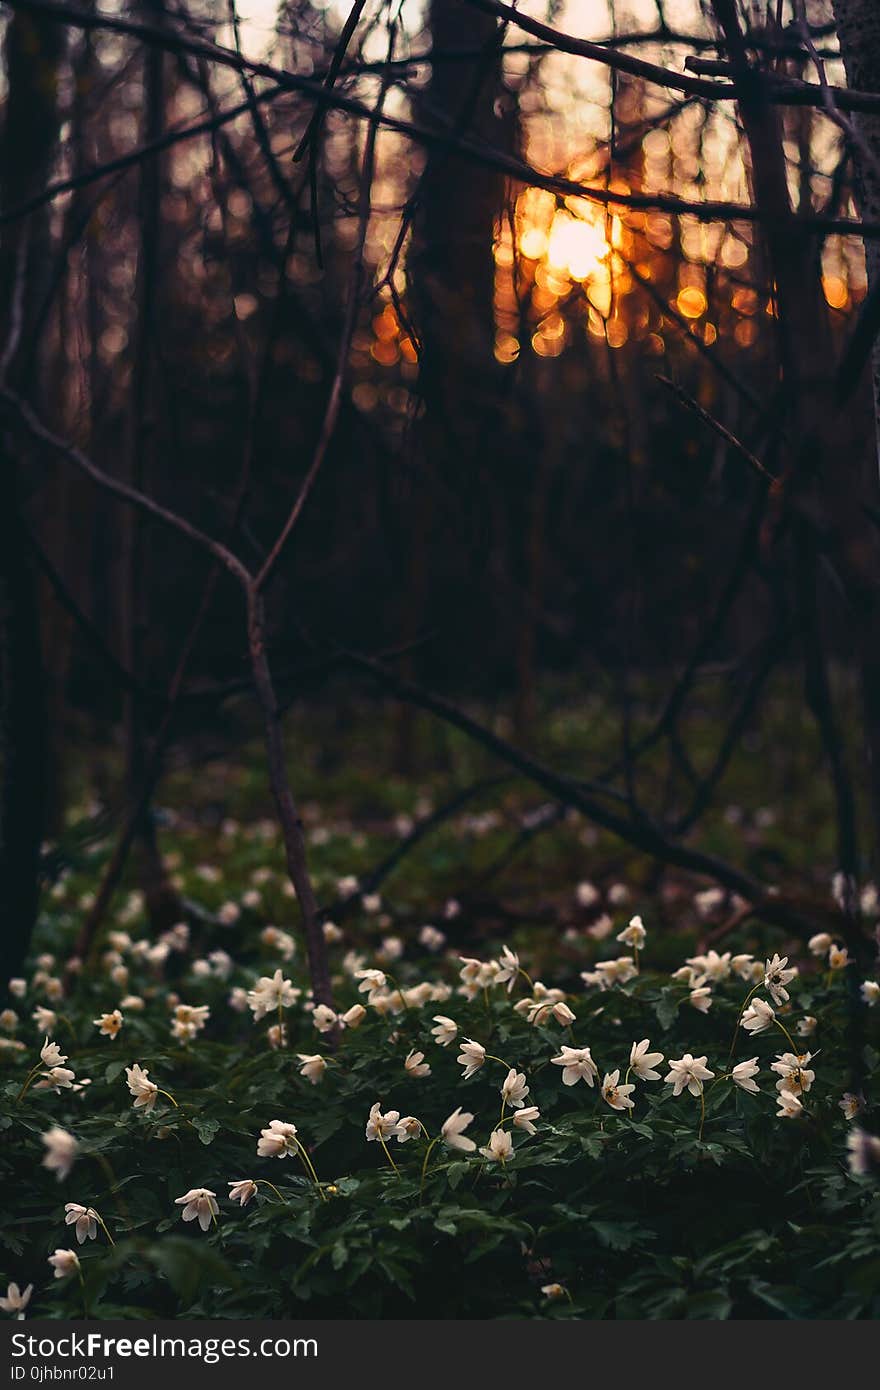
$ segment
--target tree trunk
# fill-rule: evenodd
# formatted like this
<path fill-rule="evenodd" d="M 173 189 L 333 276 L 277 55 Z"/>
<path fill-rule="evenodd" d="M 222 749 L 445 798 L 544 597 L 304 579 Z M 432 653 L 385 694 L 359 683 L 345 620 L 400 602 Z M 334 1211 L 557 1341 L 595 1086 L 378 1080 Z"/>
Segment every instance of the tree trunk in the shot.
<path fill-rule="evenodd" d="M 47 743 L 37 581 L 32 568 L 22 511 L 23 484 L 17 457 L 0 436 L 0 756 L 3 760 L 0 810 L 0 983 L 20 969 L 35 921 L 39 894 L 39 859 L 45 819 Z M 0 202 L 6 207 L 15 206 L 46 183 L 58 133 L 57 70 L 63 47 L 63 30 L 56 24 L 16 12 L 8 22 L 3 55 L 8 85 L 0 147 Z M 45 211 L 10 227 L 0 249 L 0 349 L 5 353 L 19 305 L 21 333 L 16 347 L 27 343 L 27 333 L 44 290 L 51 265 L 48 216 Z M 9 380 L 16 381 L 17 351 L 12 351 L 6 364 Z"/>
<path fill-rule="evenodd" d="M 833 8 L 848 85 L 857 90 L 880 94 L 880 5 L 877 0 L 833 0 Z M 853 120 L 875 162 L 870 162 L 858 148 L 854 155 L 857 174 L 857 194 L 862 217 L 866 220 L 877 220 L 880 216 L 880 115 L 865 113 L 853 113 Z M 869 290 L 880 295 L 880 241 L 868 240 L 865 244 Z M 878 454 L 880 454 L 880 337 L 875 342 L 873 353 L 873 378 L 875 417 L 878 433 Z"/>

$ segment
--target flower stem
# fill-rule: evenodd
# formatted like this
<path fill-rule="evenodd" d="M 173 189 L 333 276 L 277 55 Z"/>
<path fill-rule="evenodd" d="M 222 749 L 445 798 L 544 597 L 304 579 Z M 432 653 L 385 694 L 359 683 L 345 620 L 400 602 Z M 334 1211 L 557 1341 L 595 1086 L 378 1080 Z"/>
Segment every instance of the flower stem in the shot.
<path fill-rule="evenodd" d="M 283 1204 L 288 1204 L 287 1200 L 281 1194 L 275 1185 L 270 1181 L 266 1179 L 258 1179 L 256 1181 L 258 1186 L 262 1184 L 270 1188 Z"/>
<path fill-rule="evenodd" d="M 317 1188 L 322 1200 L 327 1201 L 328 1199 L 322 1188 L 313 1164 L 305 1148 L 302 1144 L 297 1144 L 297 1151 L 303 1163 Z"/>
<path fill-rule="evenodd" d="M 748 993 L 740 1008 L 727 1061 L 728 1067 L 734 1055 L 739 1030 L 744 1013 L 751 999 L 763 985 L 763 979 Z"/>
<path fill-rule="evenodd" d="M 429 1160 L 432 1150 L 438 1142 L 440 1137 L 439 1135 L 429 1142 L 424 1158 L 421 1173 L 420 1192 L 420 1196 L 423 1194 Z"/>
<path fill-rule="evenodd" d="M 42 1061 L 32 1068 L 25 1079 L 24 1083 L 16 1098 L 16 1105 L 22 1100 L 35 1076 L 42 1065 Z"/>
<path fill-rule="evenodd" d="M 98 1221 L 106 1236 L 111 1247 L 115 1247 L 115 1242 L 104 1220 L 97 1211 L 95 1213 Z"/>
<path fill-rule="evenodd" d="M 379 1134 L 379 1141 L 384 1151 L 390 1165 L 398 1177 L 400 1177 L 400 1172 L 387 1146 L 385 1139 Z"/>
<path fill-rule="evenodd" d="M 698 1142 L 702 1143 L 703 1133 L 706 1115 L 704 1089 L 701 1081 L 699 1096 L 700 1096 L 701 1116 L 698 1137 Z"/>
<path fill-rule="evenodd" d="M 512 1070 L 507 1062 L 495 1055 L 486 1053 L 484 1058 L 487 1060 L 494 1060 L 498 1062 L 509 1071 Z"/>

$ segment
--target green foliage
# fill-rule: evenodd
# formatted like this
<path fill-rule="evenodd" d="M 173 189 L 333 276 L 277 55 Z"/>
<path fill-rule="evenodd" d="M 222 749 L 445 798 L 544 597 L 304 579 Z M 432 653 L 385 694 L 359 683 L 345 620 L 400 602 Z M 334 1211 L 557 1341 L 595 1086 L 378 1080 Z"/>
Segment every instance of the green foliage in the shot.
<path fill-rule="evenodd" d="M 817 1076 L 797 1120 L 776 1118 L 771 1060 L 788 1045 L 780 1033 L 738 1040 L 736 1056 L 759 1055 L 761 1094 L 751 1096 L 723 1079 L 707 1085 L 702 1135 L 700 1099 L 659 1082 L 638 1082 L 632 1116 L 609 1108 L 597 1087 L 565 1086 L 551 1059 L 562 1045 L 589 1046 L 600 1068 L 627 1070 L 631 1042 L 647 1034 L 667 1058 L 699 1053 L 720 1077 L 747 985 L 733 977 L 718 985 L 709 1016 L 688 1005 L 686 987 L 646 971 L 622 987 L 569 998 L 579 1016 L 570 1033 L 550 1018 L 533 1026 L 512 1005 L 530 990 L 521 977 L 511 997 L 503 987 L 369 1017 L 330 1048 L 299 1003 L 284 1013 L 292 1046 L 271 1050 L 266 1037 L 274 1015 L 255 1025 L 225 1002 L 233 982 L 183 974 L 181 996 L 210 1004 L 206 1029 L 185 1045 L 169 1037 L 168 990 L 151 967 L 136 982 L 146 1009 L 128 1013 L 117 1039 L 100 1038 L 91 1020 L 113 997 L 104 974 L 87 977 L 60 1006 L 56 1037 L 86 1088 L 16 1096 L 40 1046 L 5 1053 L 15 1079 L 3 1088 L 0 1120 L 5 1130 L 3 1178 L 12 1211 L 0 1235 L 8 1277 L 38 1285 L 30 1311 L 48 1317 L 91 1316 L 349 1316 L 708 1318 L 869 1317 L 880 1312 L 880 1204 L 874 1182 L 849 1173 L 840 1097 L 848 1081 L 843 983 L 814 977 L 809 987 Z M 464 1082 L 455 1044 L 443 1049 L 430 1034 L 438 1011 L 529 1080 L 528 1102 L 541 1108 L 534 1137 L 513 1126 L 514 1156 L 503 1164 L 434 1144 L 422 1183 L 427 1140 L 388 1141 L 393 1162 L 363 1134 L 371 1104 L 419 1117 L 431 1139 L 457 1106 L 476 1115 L 468 1132 L 483 1146 L 499 1120 L 506 1065 L 490 1059 Z M 281 1160 L 256 1156 L 257 1136 L 275 1118 L 295 1123 L 321 1180 L 320 1192 L 294 1153 Z M 60 1183 L 42 1165 L 42 1134 L 56 1123 L 75 1135 L 80 1147 L 70 1175 Z M 420 959 L 415 951 L 395 967 L 402 984 L 456 982 L 459 961 Z M 97 1208 L 113 1235 L 77 1245 L 63 1219 L 66 1199 Z M 181 1220 L 177 1197 L 202 1186 L 217 1194 L 220 1215 L 207 1232 Z M 152 1110 L 134 1110 L 122 1068 L 136 1061 L 178 1102 L 159 1095 Z M 56 1247 L 79 1249 L 83 1278 L 49 1279 L 46 1258 Z M 228 1183 L 248 1176 L 263 1184 L 244 1208 L 227 1200 Z M 324 1054 L 328 1070 L 316 1086 L 300 1074 L 299 1052 Z M 432 1074 L 411 1078 L 402 1064 L 411 1048 L 425 1052 Z M 340 979 L 341 1003 L 355 1001 L 355 981 Z M 253 980 L 255 967 L 237 965 L 232 981 Z M 540 1290 L 556 1283 L 566 1292 L 549 1299 Z M 878 1052 L 872 1042 L 865 1057 L 875 1072 Z"/>
<path fill-rule="evenodd" d="M 844 976 L 805 958 L 780 1022 L 814 1058 L 815 1079 L 797 1119 L 777 1118 L 774 1059 L 790 1045 L 779 1029 L 737 1038 L 732 1062 L 758 1056 L 760 1093 L 752 1096 L 723 1078 L 747 984 L 733 973 L 715 985 L 708 1015 L 692 1007 L 688 986 L 670 975 L 695 948 L 696 919 L 679 883 L 677 901 L 640 890 L 642 866 L 611 859 L 614 880 L 626 879 L 633 899 L 612 911 L 614 933 L 597 943 L 572 908 L 572 886 L 584 873 L 584 825 L 571 817 L 537 839 L 516 873 L 524 917 L 501 938 L 470 912 L 439 922 L 438 903 L 483 881 L 519 833 L 523 791 L 493 790 L 494 817 L 479 800 L 429 838 L 395 872 L 392 904 L 348 911 L 331 952 L 338 1009 L 366 1000 L 351 971 L 370 964 L 390 931 L 404 944 L 389 970 L 410 1001 L 343 1030 L 336 1047 L 312 1025 L 301 946 L 289 962 L 267 922 L 294 931 L 277 830 L 265 820 L 265 784 L 252 767 L 205 769 L 201 800 L 238 816 L 219 827 L 184 802 L 164 829 L 163 848 L 188 907 L 189 943 L 155 960 L 140 898 L 123 898 L 92 959 L 57 1000 L 54 989 L 109 846 L 80 843 L 44 912 L 16 1028 L 0 1053 L 0 1123 L 6 1218 L 0 1230 L 0 1265 L 5 1278 L 36 1285 L 27 1316 L 234 1317 L 868 1318 L 880 1313 L 880 1205 L 876 1180 L 850 1172 L 841 1097 L 852 1085 L 851 1017 Z M 346 807 L 334 820 L 304 807 L 319 894 L 333 902 L 341 876 L 368 873 L 405 834 L 388 819 L 413 814 L 411 787 L 340 762 L 337 772 L 312 767 L 307 791 Z M 534 1136 L 512 1125 L 514 1157 L 504 1164 L 436 1142 L 428 1156 L 425 1136 L 382 1146 L 364 1137 L 371 1105 L 418 1117 L 432 1141 L 458 1106 L 476 1117 L 464 1133 L 483 1147 L 502 1116 L 499 1089 L 509 1066 L 524 1074 L 539 1115 Z M 562 1046 L 589 1047 L 600 1072 L 627 1071 L 632 1043 L 647 1037 L 665 1059 L 704 1055 L 715 1077 L 701 1098 L 637 1079 L 632 1113 L 612 1110 L 594 1085 L 565 1086 L 553 1058 Z M 527 972 L 562 991 L 577 1017 L 570 1031 L 550 1016 L 533 1023 L 515 1006 L 538 990 L 524 979 L 462 996 L 459 956 L 495 957 L 507 938 Z M 649 931 L 639 976 L 604 992 L 585 988 L 580 973 L 626 949 L 614 940 L 634 909 L 642 913 Z M 280 967 L 301 993 L 285 1013 L 286 1047 L 269 1046 L 277 1012 L 257 1022 L 228 1001 Z M 20 1091 L 47 1032 L 56 1039 L 82 1089 Z M 293 1123 L 321 1182 L 320 1192 L 299 1157 L 257 1157 L 259 1133 L 275 1119 Z M 592 722 L 561 703 L 542 753 L 551 759 L 573 745 L 588 753 Z M 430 1032 L 441 1013 L 493 1055 L 465 1082 L 455 1044 L 442 1048 Z M 863 1011 L 862 1087 L 870 1103 L 880 1069 L 880 1007 Z M 45 1132 L 57 1124 L 80 1145 L 70 1175 L 60 1181 L 43 1166 Z M 207 1231 L 181 1219 L 183 1193 L 202 1186 L 216 1193 L 219 1214 Z M 78 1246 L 64 1202 L 96 1208 L 111 1232 Z M 771 929 L 753 920 L 722 945 L 760 957 L 774 949 Z M 137 1062 L 164 1092 L 150 1109 L 134 1109 L 124 1070 Z M 206 1025 L 189 1040 L 171 1035 L 177 1001 L 211 1009 Z M 442 750 L 457 784 L 484 772 L 468 745 L 454 741 Z M 799 875 L 805 850 L 782 826 L 767 832 L 774 853 Z M 708 823 L 706 846 L 730 854 L 742 830 L 720 816 Z M 46 1257 L 68 1246 L 79 1251 L 82 1275 L 55 1280 Z M 449 948 L 434 955 L 417 942 L 426 919 L 445 928 Z M 100 1036 L 93 1020 L 121 1005 L 125 1021 L 116 1039 Z M 299 1054 L 323 1054 L 328 1068 L 317 1086 L 302 1074 Z M 228 1183 L 249 1177 L 260 1185 L 244 1208 L 228 1199 Z M 766 772 L 761 752 L 734 772 L 746 790 Z M 403 1062 L 411 1050 L 424 1052 L 431 1075 L 411 1076 Z M 55 1025 L 42 1029 L 32 1016 L 38 1007 L 55 1011 Z M 815 1033 L 802 1039 L 796 1028 L 806 1013 L 817 1019 Z M 859 1121 L 876 1133 L 876 1110 L 869 1104 Z M 224 903 L 240 914 L 224 926 Z M 229 974 L 213 955 L 228 952 Z"/>

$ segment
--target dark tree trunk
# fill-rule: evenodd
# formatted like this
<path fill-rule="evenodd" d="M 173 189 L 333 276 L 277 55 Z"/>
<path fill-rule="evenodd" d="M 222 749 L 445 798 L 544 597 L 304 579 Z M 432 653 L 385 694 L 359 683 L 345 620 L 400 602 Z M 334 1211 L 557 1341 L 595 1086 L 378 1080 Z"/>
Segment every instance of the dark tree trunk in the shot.
<path fill-rule="evenodd" d="M 37 581 L 31 565 L 22 505 L 26 489 L 18 458 L 0 436 L 0 755 L 3 781 L 0 791 L 0 980 L 4 984 L 22 966 L 38 908 L 40 847 L 44 831 L 47 781 L 47 740 Z M 56 94 L 58 65 L 63 49 L 63 31 L 57 24 L 14 13 L 7 27 L 3 56 L 8 85 L 0 144 L 0 202 L 8 207 L 20 202 L 45 183 L 54 151 L 58 125 Z M 48 216 L 45 212 L 13 225 L 0 247 L 0 343 L 10 381 L 15 382 L 19 347 L 28 343 L 28 329 L 44 291 L 50 268 Z"/>

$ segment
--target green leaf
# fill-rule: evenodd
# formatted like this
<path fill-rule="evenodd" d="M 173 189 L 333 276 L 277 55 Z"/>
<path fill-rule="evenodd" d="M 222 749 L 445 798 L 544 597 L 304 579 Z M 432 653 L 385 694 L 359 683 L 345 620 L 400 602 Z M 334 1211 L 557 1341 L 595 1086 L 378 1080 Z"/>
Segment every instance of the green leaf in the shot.
<path fill-rule="evenodd" d="M 213 1119 L 205 1119 L 198 1117 L 194 1117 L 191 1122 L 198 1134 L 201 1142 L 205 1145 L 210 1145 L 220 1128 L 219 1122 Z"/>

